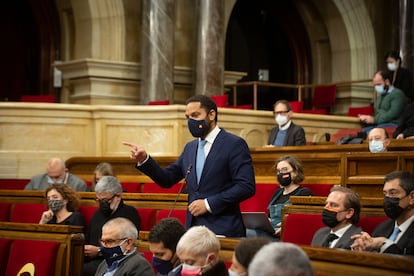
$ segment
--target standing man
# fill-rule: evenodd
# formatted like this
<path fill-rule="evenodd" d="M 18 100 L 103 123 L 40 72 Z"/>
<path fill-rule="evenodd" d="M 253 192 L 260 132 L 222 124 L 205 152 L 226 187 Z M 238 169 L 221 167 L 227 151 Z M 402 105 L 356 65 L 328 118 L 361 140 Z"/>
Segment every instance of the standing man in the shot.
<path fill-rule="evenodd" d="M 386 175 L 384 181 L 385 183 L 383 188 L 384 198 L 384 212 L 390 219 L 379 224 L 372 233 L 372 238 L 368 233 L 363 232 L 352 237 L 355 241 L 352 247 L 355 250 L 362 251 L 366 250 L 371 251 L 376 251 L 382 253 L 406 255 L 414 256 L 414 177 L 410 172 L 395 171 Z"/>
<path fill-rule="evenodd" d="M 387 148 L 390 143 L 390 138 L 389 140 L 388 132 L 383 128 L 376 127 L 369 131 L 367 139 L 368 139 L 370 152 L 373 153 L 383 152 L 387 151 Z"/>
<path fill-rule="evenodd" d="M 196 225 L 205 225 L 216 234 L 231 237 L 245 237 L 245 227 L 242 221 L 239 203 L 255 194 L 255 180 L 251 157 L 247 143 L 241 138 L 219 128 L 217 124 L 217 107 L 210 97 L 203 95 L 195 95 L 187 100 L 185 114 L 188 120 L 188 128 L 192 135 L 197 138 L 186 145 L 178 160 L 171 164 L 166 168 L 161 168 L 141 146 L 126 142 L 122 144 L 129 146 L 131 150 L 130 158 L 136 162 L 136 168 L 146 174 L 156 183 L 162 187 L 168 188 L 180 181 L 181 179 L 186 178 L 189 203 L 187 213 L 186 228 Z"/>
<path fill-rule="evenodd" d="M 87 191 L 87 186 L 85 182 L 79 178 L 69 172 L 65 165 L 65 163 L 62 159 L 54 157 L 50 159 L 47 164 L 46 173 L 41 174 L 33 176 L 30 181 L 25 187 L 25 190 L 45 190 L 51 184 L 65 184 L 69 186 L 76 191 Z"/>
<path fill-rule="evenodd" d="M 272 129 L 268 141 L 268 145 L 273 146 L 297 146 L 306 145 L 306 141 L 304 129 L 300 126 L 296 125 L 291 121 L 291 117 L 293 113 L 290 105 L 288 101 L 284 100 L 278 100 L 274 105 L 274 112 L 273 112 L 277 126 Z"/>
<path fill-rule="evenodd" d="M 351 236 L 362 232 L 361 228 L 356 226 L 359 220 L 361 207 L 359 195 L 352 190 L 351 189 L 339 186 L 333 186 L 326 200 L 326 204 L 322 213 L 322 217 L 323 223 L 327 226 L 318 230 L 313 237 L 311 245 L 314 246 L 321 246 L 331 248 L 351 249 L 352 241 Z"/>

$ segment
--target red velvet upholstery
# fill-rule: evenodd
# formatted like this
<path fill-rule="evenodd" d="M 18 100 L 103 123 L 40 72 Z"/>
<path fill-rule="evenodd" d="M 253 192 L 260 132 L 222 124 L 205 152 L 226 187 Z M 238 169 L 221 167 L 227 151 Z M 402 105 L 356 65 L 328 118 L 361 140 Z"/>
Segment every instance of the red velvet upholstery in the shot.
<path fill-rule="evenodd" d="M 326 114 L 328 109 L 329 110 L 334 106 L 336 99 L 336 85 L 330 85 L 326 86 L 318 86 L 314 88 L 313 95 L 312 106 L 312 110 L 304 110 L 303 113 L 324 114 Z M 320 109 L 322 108 L 323 110 Z"/>
<path fill-rule="evenodd" d="M 302 113 L 313 114 L 327 114 L 328 112 L 324 109 L 314 109 L 312 110 L 303 110 Z"/>
<path fill-rule="evenodd" d="M 30 181 L 30 179 L 0 179 L 0 189 L 11 190 L 23 190 L 25 187 Z"/>
<path fill-rule="evenodd" d="M 349 129 L 338 129 L 335 133 L 331 134 L 330 141 L 335 142 L 341 138 L 347 136 L 347 135 L 351 135 L 356 136 L 358 132 L 362 131 L 362 129 L 360 128 L 351 128 Z M 368 148 L 367 149 L 368 151 Z"/>
<path fill-rule="evenodd" d="M 384 215 L 385 216 L 367 216 L 361 217 L 358 224 L 357 225 L 361 227 L 364 231 L 370 234 L 372 234 L 373 231 L 379 223 L 388 219 L 390 219 L 388 217 Z"/>
<path fill-rule="evenodd" d="M 89 230 L 90 226 L 90 222 L 94 214 L 99 207 L 94 205 L 95 206 L 80 206 L 78 210 L 83 216 L 85 221 L 85 232 L 87 232 Z"/>
<path fill-rule="evenodd" d="M 157 211 L 155 208 L 137 208 L 137 210 L 140 216 L 141 220 L 141 225 L 140 230 L 145 231 L 150 231 L 151 229 L 155 224 L 155 222 Z"/>
<path fill-rule="evenodd" d="M 42 213 L 47 210 L 47 208 L 45 204 L 37 203 L 15 203 L 11 208 L 10 221 L 12 222 L 29 223 L 39 223 Z"/>
<path fill-rule="evenodd" d="M 54 103 L 56 102 L 55 97 L 54 95 L 22 95 L 21 97 L 21 101 L 24 102 L 39 102 Z"/>
<path fill-rule="evenodd" d="M 168 100 L 160 100 L 156 101 L 150 101 L 149 100 L 148 105 L 169 105 L 170 103 L 170 101 Z"/>
<path fill-rule="evenodd" d="M 223 94 L 225 95 L 210 96 L 211 99 L 216 103 L 217 107 L 226 107 L 227 105 L 229 95 L 227 94 Z"/>
<path fill-rule="evenodd" d="M 301 184 L 301 186 L 309 188 L 314 196 L 323 196 L 325 197 L 329 195 L 330 191 L 330 189 L 335 185 L 331 184 Z"/>
<path fill-rule="evenodd" d="M 144 183 L 141 191 L 143 193 L 178 193 L 179 190 L 181 186 L 181 183 L 176 184 L 169 188 L 163 188 L 158 185 L 154 183 Z"/>
<path fill-rule="evenodd" d="M 35 275 L 50 276 L 55 275 L 55 267 L 57 259 L 57 253 L 59 249 L 60 242 L 45 241 L 35 240 L 14 240 L 11 245 L 10 250 L 6 273 L 5 276 L 16 276 L 22 267 L 27 263 L 33 263 L 35 267 Z"/>
<path fill-rule="evenodd" d="M 317 230 L 325 226 L 322 221 L 322 217 L 321 214 L 288 214 L 286 218 L 285 223 L 283 226 L 282 241 L 285 242 L 289 242 L 301 245 L 310 245 L 314 234 Z"/>
<path fill-rule="evenodd" d="M 13 240 L 4 238 L 0 238 L 0 276 L 4 276 L 6 272 L 7 265 L 10 247 Z"/>
<path fill-rule="evenodd" d="M 0 221 L 4 222 L 8 222 L 10 218 L 10 212 L 11 206 L 12 204 L 8 202 L 0 202 Z"/>
<path fill-rule="evenodd" d="M 185 227 L 186 217 L 186 210 L 181 210 L 175 209 L 174 211 L 173 209 L 171 216 L 169 217 L 173 217 L 177 218 Z M 164 209 L 158 211 L 156 217 L 156 223 L 158 223 L 161 219 L 166 218 L 167 218 L 170 211 L 171 210 Z"/>
<path fill-rule="evenodd" d="M 127 182 L 122 182 L 121 185 L 124 191 L 130 193 L 140 193 L 141 191 L 141 183 Z"/>
<path fill-rule="evenodd" d="M 254 212 L 258 211 L 263 212 L 267 212 L 267 208 L 271 198 L 275 191 L 279 186 L 278 184 L 257 184 L 256 182 L 256 192 L 254 196 L 249 198 L 245 200 L 240 203 L 240 207 L 241 211 L 246 212 Z"/>
<path fill-rule="evenodd" d="M 251 109 L 253 108 L 252 104 L 248 104 L 244 105 L 230 106 L 226 106 L 229 108 L 244 109 Z"/>
<path fill-rule="evenodd" d="M 303 111 L 303 106 L 304 102 L 302 101 L 290 101 L 289 103 L 291 107 L 293 112 L 300 113 Z"/>
<path fill-rule="evenodd" d="M 349 107 L 348 110 L 348 116 L 351 116 L 358 117 L 359 114 L 366 115 L 372 115 L 373 113 L 373 108 L 370 104 L 369 106 L 357 107 Z"/>

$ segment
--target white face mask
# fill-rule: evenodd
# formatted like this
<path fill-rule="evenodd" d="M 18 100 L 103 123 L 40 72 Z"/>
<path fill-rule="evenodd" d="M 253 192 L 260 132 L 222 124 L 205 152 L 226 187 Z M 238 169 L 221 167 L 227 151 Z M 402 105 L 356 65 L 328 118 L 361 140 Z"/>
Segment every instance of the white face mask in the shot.
<path fill-rule="evenodd" d="M 376 140 L 374 140 L 369 142 L 369 149 L 371 153 L 373 153 L 384 152 L 385 150 L 384 146 L 382 141 Z"/>
<path fill-rule="evenodd" d="M 288 121 L 288 117 L 280 114 L 278 114 L 275 118 L 276 123 L 280 126 L 281 126 L 285 125 Z"/>
<path fill-rule="evenodd" d="M 393 63 L 387 63 L 387 66 L 388 70 L 393 71 L 395 71 L 397 68 L 397 66 L 395 62 L 391 62 Z"/>
<path fill-rule="evenodd" d="M 232 271 L 229 267 L 228 272 L 229 276 L 242 276 L 246 275 L 246 272 L 239 273 Z"/>

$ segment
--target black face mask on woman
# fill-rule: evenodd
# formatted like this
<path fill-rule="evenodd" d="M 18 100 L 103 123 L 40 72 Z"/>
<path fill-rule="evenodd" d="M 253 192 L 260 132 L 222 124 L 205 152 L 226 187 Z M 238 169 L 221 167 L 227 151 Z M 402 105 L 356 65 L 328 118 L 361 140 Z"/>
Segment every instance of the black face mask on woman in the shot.
<path fill-rule="evenodd" d="M 278 182 L 281 186 L 285 186 L 283 187 L 290 185 L 292 181 L 291 174 L 290 172 L 286 173 L 279 173 L 277 176 Z"/>

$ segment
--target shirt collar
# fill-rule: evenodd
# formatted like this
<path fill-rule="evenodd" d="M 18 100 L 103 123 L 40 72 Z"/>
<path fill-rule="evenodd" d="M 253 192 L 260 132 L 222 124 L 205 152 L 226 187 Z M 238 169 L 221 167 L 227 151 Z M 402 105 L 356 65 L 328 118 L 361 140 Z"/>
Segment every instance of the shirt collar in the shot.
<path fill-rule="evenodd" d="M 343 227 L 335 232 L 334 233 L 331 229 L 331 233 L 333 233 L 339 237 L 338 239 L 342 237 L 347 230 L 353 225 L 351 224 L 348 225 L 344 227 Z"/>
<path fill-rule="evenodd" d="M 216 125 L 214 129 L 208 133 L 205 139 L 206 140 L 208 144 L 213 144 L 221 129 Z"/>
<path fill-rule="evenodd" d="M 403 232 L 405 232 L 414 220 L 414 215 L 412 216 L 405 221 L 400 225 L 397 225 L 397 223 L 395 220 L 395 226 L 399 228 L 403 234 Z"/>
<path fill-rule="evenodd" d="M 279 130 L 286 130 L 290 127 L 291 123 L 291 120 L 290 120 L 282 127 L 279 126 Z"/>

